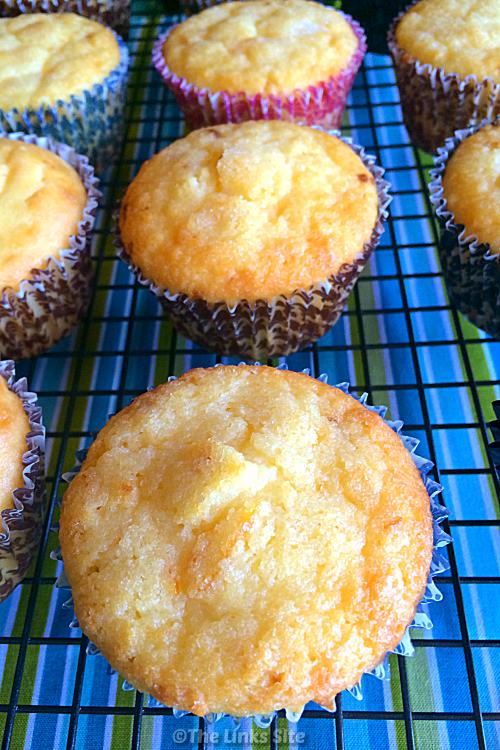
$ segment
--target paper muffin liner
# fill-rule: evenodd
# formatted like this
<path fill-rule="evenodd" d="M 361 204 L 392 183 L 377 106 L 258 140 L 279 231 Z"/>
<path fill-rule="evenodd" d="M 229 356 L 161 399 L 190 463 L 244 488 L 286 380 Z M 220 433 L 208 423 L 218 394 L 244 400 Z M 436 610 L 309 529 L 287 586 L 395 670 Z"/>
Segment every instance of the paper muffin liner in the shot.
<path fill-rule="evenodd" d="M 498 481 L 500 482 L 500 400 L 495 400 L 492 405 L 496 419 L 488 424 L 488 426 L 492 434 L 493 439 L 489 446 L 489 451 L 494 467 Z"/>
<path fill-rule="evenodd" d="M 248 94 L 244 92 L 212 91 L 205 87 L 199 88 L 184 78 L 177 75 L 169 69 L 162 52 L 164 43 L 177 24 L 172 26 L 158 38 L 153 47 L 153 62 L 168 88 L 172 91 L 190 129 L 194 129 L 209 125 L 264 119 L 268 120 L 279 119 L 311 125 L 316 124 L 331 128 L 340 127 L 349 92 L 366 51 L 366 40 L 364 32 L 358 23 L 346 14 L 340 12 L 350 25 L 358 41 L 358 46 L 347 67 L 339 73 L 327 80 L 316 83 L 306 88 L 298 88 L 287 95 Z"/>
<path fill-rule="evenodd" d="M 352 290 L 368 259 L 377 245 L 383 230 L 383 223 L 388 214 L 389 196 L 389 183 L 383 179 L 384 170 L 375 163 L 375 157 L 367 154 L 361 146 L 353 144 L 351 139 L 342 136 L 336 131 L 327 131 L 349 145 L 372 174 L 376 183 L 379 207 L 377 220 L 370 238 L 351 263 L 344 263 L 334 275 L 305 289 L 297 289 L 290 296 L 280 295 L 268 300 L 259 299 L 254 302 L 243 300 L 231 305 L 221 301 L 213 303 L 161 288 L 147 278 L 132 261 L 121 242 L 117 219 L 115 223 L 114 241 L 120 256 L 136 276 L 139 282 L 156 294 L 168 315 L 178 330 L 185 336 L 206 348 L 227 356 L 231 355 L 254 359 L 288 355 L 314 342 L 326 333 L 338 320 L 346 300 Z"/>
<path fill-rule="evenodd" d="M 130 0 L 0 0 L 0 17 L 12 17 L 27 13 L 49 13 L 72 12 L 97 21 L 114 29 L 122 36 L 127 38 L 130 19 Z"/>
<path fill-rule="evenodd" d="M 500 250 L 495 254 L 487 243 L 481 243 L 477 236 L 467 233 L 464 226 L 456 223 L 452 212 L 448 209 L 442 183 L 443 175 L 450 157 L 459 145 L 468 137 L 487 124 L 492 124 L 496 127 L 500 127 L 500 118 L 494 123 L 483 122 L 476 126 L 457 131 L 452 138 L 447 140 L 445 146 L 439 149 L 435 158 L 435 167 L 430 171 L 431 181 L 429 185 L 430 199 L 433 205 L 441 227 L 441 235 L 439 245 L 439 252 L 449 296 L 453 304 L 477 326 L 496 338 L 500 338 Z M 489 210 L 487 205 L 484 210 Z"/>
<path fill-rule="evenodd" d="M 90 297 L 90 288 L 93 272 L 90 256 L 90 237 L 100 196 L 97 186 L 98 182 L 93 169 L 86 158 L 76 153 L 71 147 L 47 139 L 21 133 L 5 134 L 0 137 L 37 145 L 58 155 L 76 170 L 87 192 L 87 201 L 76 235 L 69 237 L 68 248 L 62 249 L 58 258 L 50 258 L 45 268 L 33 270 L 32 277 L 21 282 L 19 290 L 7 287 L 0 291 L 0 356 L 17 359 L 38 355 L 52 346 L 72 329 L 85 313 Z"/>
<path fill-rule="evenodd" d="M 474 74 L 463 77 L 430 64 L 423 64 L 400 47 L 396 40 L 396 28 L 402 17 L 415 3 L 411 3 L 393 22 L 388 33 L 388 46 L 394 62 L 396 77 L 400 95 L 404 123 L 413 144 L 431 153 L 435 152 L 437 148 L 443 146 L 447 138 L 453 136 L 454 131 L 476 125 L 484 119 L 494 119 L 500 112 L 500 83 L 496 83 L 490 76 L 480 80 Z"/>
<path fill-rule="evenodd" d="M 425 593 L 417 606 L 412 623 L 407 627 L 401 641 L 390 653 L 411 657 L 415 651 L 411 641 L 410 630 L 414 628 L 432 629 L 433 625 L 427 613 L 428 603 L 439 602 L 443 598 L 433 579 L 449 569 L 447 558 L 439 551 L 453 539 L 440 527 L 449 514 L 447 508 L 439 501 L 438 496 L 442 491 L 442 486 L 431 478 L 429 474 L 434 465 L 431 461 L 420 456 L 415 452 L 420 440 L 402 433 L 403 424 L 401 420 L 392 421 L 385 418 L 387 406 L 374 406 L 367 404 L 368 393 L 364 393 L 359 397 L 350 392 L 349 383 L 344 382 L 334 386 L 355 399 L 370 411 L 378 414 L 399 437 L 410 454 L 414 463 L 420 474 L 429 498 L 433 530 L 433 550 Z M 387 653 L 379 665 L 364 674 L 373 676 L 380 680 L 387 680 L 391 676 Z M 63 479 L 69 484 L 79 472 L 89 449 L 87 448 L 76 452 L 76 465 L 71 471 L 64 474 Z M 270 725 L 277 712 L 265 715 L 257 714 L 250 717 L 259 727 L 265 728 Z M 286 718 L 293 723 L 300 719 L 304 706 L 299 711 L 285 708 Z M 69 627 L 73 629 L 79 629 L 79 624 L 74 614 L 72 596 L 62 606 L 73 611 L 73 618 Z M 363 700 L 361 680 L 347 691 L 358 700 Z M 59 588 L 72 590 L 63 570 L 58 577 L 55 585 Z M 91 656 L 102 654 L 97 647 L 89 642 L 86 652 Z M 178 718 L 191 713 L 172 706 L 173 715 Z M 229 715 L 221 714 L 208 714 L 204 719 L 214 721 Z M 61 548 L 51 553 L 52 559 L 62 562 Z M 134 686 L 125 679 L 122 684 L 124 691 L 135 690 Z M 149 706 L 163 706 L 160 702 L 149 696 Z M 325 373 L 317 377 L 320 382 L 328 383 L 328 377 Z M 241 721 L 241 717 L 230 716 L 237 724 Z M 288 369 L 287 364 L 281 364 L 277 369 Z M 310 375 L 310 369 L 303 369 L 302 373 Z M 170 376 L 167 381 L 177 380 L 176 376 Z M 326 710 L 331 712 L 330 708 L 322 707 Z M 117 672 L 110 667 L 111 672 Z"/>
<path fill-rule="evenodd" d="M 124 42 L 118 35 L 114 34 L 119 46 L 120 60 L 118 66 L 101 82 L 80 94 L 71 96 L 66 100 L 59 100 L 53 105 L 43 104 L 36 108 L 0 110 L 0 131 L 11 132 L 21 131 L 50 138 L 73 147 L 77 153 L 87 156 L 98 170 L 106 168 L 119 147 L 123 138 L 124 130 L 124 111 L 127 81 L 128 59 L 128 50 Z"/>
<path fill-rule="evenodd" d="M 28 391 L 26 377 L 15 381 L 15 363 L 9 360 L 0 361 L 0 377 L 4 378 L 10 390 L 20 398 L 29 421 L 29 431 L 26 437 L 27 449 L 23 456 L 23 486 L 13 491 L 13 508 L 1 510 L 2 527 L 0 531 L 0 601 L 4 600 L 24 577 L 39 543 L 45 509 L 44 498 L 44 469 L 45 429 L 42 423 L 42 410 L 37 404 L 37 397 L 35 393 Z"/>

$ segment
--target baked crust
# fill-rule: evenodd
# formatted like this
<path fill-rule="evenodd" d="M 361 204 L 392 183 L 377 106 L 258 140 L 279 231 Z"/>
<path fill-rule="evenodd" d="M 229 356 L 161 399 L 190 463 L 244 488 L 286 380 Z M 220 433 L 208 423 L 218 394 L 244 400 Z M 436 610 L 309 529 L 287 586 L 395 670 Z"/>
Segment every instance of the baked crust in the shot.
<path fill-rule="evenodd" d="M 446 200 L 448 210 L 454 215 L 454 223 L 465 226 L 466 236 L 475 235 L 481 243 L 488 243 L 492 253 L 500 253 L 500 125 L 487 125 L 462 141 L 450 158 L 443 176 L 443 196 Z"/>
<path fill-rule="evenodd" d="M 54 153 L 36 145 L 0 137 L 0 291 L 7 286 L 17 289 L 22 280 L 31 278 L 31 270 L 46 267 L 49 257 L 58 258 L 61 250 L 69 247 L 69 237 L 76 234 L 87 200 L 87 192 L 75 169 Z"/>
<path fill-rule="evenodd" d="M 276 120 L 223 125 L 197 130 L 177 141 L 145 163 L 129 187 L 121 207 L 120 232 L 126 252 L 146 277 L 161 288 L 211 302 L 265 299 L 307 288 L 337 272 L 343 264 L 353 262 L 370 239 L 378 214 L 378 197 L 374 178 L 357 154 L 340 139 L 320 130 Z"/>
<path fill-rule="evenodd" d="M 9 389 L 4 378 L 0 376 L 0 511 L 14 506 L 12 492 L 23 486 L 23 467 L 22 458 L 28 449 L 26 437 L 30 429 L 28 418 L 21 399 Z"/>
<path fill-rule="evenodd" d="M 165 61 L 171 70 L 199 88 L 207 87 L 212 91 L 244 92 L 248 94 L 285 94 L 327 80 L 347 67 L 358 46 L 358 41 L 349 23 L 343 15 L 318 3 L 301 0 L 252 0 L 248 2 L 226 3 L 207 9 L 183 22 L 172 31 L 162 48 Z"/>
<path fill-rule="evenodd" d="M 58 99 L 66 100 L 92 88 L 94 84 L 102 82 L 119 63 L 120 57 L 118 44 L 110 29 L 94 21 L 72 13 L 22 14 L 12 18 L 0 19 L 0 108 L 5 110 L 14 109 L 35 108 L 43 104 L 55 104 Z"/>
<path fill-rule="evenodd" d="M 431 559 L 433 539 L 429 499 L 419 473 L 399 437 L 377 416 L 351 397 L 305 375 L 263 367 L 226 367 L 196 370 L 141 396 L 107 423 L 92 446 L 81 469 L 64 496 L 60 531 L 65 570 L 73 591 L 76 614 L 82 628 L 120 674 L 164 703 L 200 714 L 223 711 L 238 716 L 299 707 L 311 700 L 332 708 L 336 692 L 355 684 L 363 672 L 374 667 L 401 639 L 424 592 Z"/>
<path fill-rule="evenodd" d="M 479 81 L 489 77 L 500 83 L 500 0 L 420 0 L 405 13 L 396 27 L 396 40 L 399 46 L 422 63 L 441 68 L 447 73 L 454 73 L 464 77 L 474 74 Z"/>

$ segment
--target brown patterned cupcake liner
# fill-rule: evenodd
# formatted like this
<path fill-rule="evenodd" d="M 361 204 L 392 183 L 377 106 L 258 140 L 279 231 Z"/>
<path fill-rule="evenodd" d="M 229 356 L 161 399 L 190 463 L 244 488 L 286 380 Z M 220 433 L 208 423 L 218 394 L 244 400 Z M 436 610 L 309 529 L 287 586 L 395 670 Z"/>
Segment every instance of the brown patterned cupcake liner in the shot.
<path fill-rule="evenodd" d="M 494 253 L 488 243 L 481 243 L 477 236 L 466 233 L 465 226 L 456 223 L 452 212 L 448 209 L 442 183 L 442 178 L 449 159 L 460 143 L 488 123 L 500 128 L 500 117 L 493 124 L 486 120 L 476 126 L 457 131 L 452 138 L 447 140 L 445 146 L 439 149 L 435 158 L 435 167 L 430 171 L 431 180 L 429 187 L 431 201 L 434 206 L 441 228 L 439 248 L 441 262 L 449 295 L 453 304 L 477 326 L 496 338 L 500 338 L 500 252 Z"/>
<path fill-rule="evenodd" d="M 75 169 L 82 181 L 87 192 L 87 201 L 76 235 L 69 238 L 68 248 L 62 249 L 58 258 L 50 258 L 46 267 L 42 269 L 34 269 L 31 278 L 22 281 L 18 291 L 8 287 L 0 291 L 0 356 L 13 359 L 35 356 L 50 348 L 74 327 L 85 313 L 90 296 L 90 286 L 93 273 L 89 245 L 100 193 L 97 188 L 98 182 L 93 169 L 86 158 L 78 154 L 69 146 L 32 135 L 16 133 L 0 135 L 1 137 L 37 145 L 58 155 Z"/>
<path fill-rule="evenodd" d="M 500 84 L 489 77 L 480 80 L 474 74 L 463 77 L 428 64 L 423 64 L 399 46 L 396 40 L 396 28 L 402 17 L 415 3 L 411 3 L 408 8 L 397 16 L 390 27 L 388 35 L 388 46 L 394 62 L 396 77 L 401 100 L 404 123 L 413 144 L 431 153 L 435 152 L 457 130 L 476 125 L 485 119 L 493 120 L 500 112 Z"/>
<path fill-rule="evenodd" d="M 60 99 L 52 104 L 43 103 L 36 107 L 0 109 L 0 132 L 14 133 L 19 132 L 32 133 L 40 137 L 50 138 L 60 143 L 69 144 L 77 153 L 87 157 L 98 171 L 106 169 L 109 165 L 110 159 L 114 158 L 123 140 L 125 126 L 124 113 L 127 86 L 129 54 L 127 44 L 113 31 L 120 57 L 118 64 L 104 79 L 78 94 L 72 94 L 66 99 Z"/>
<path fill-rule="evenodd" d="M 10 390 L 20 398 L 29 421 L 30 430 L 26 437 L 27 449 L 23 456 L 23 486 L 13 491 L 13 508 L 1 510 L 2 527 L 0 531 L 0 601 L 4 600 L 24 577 L 39 543 L 44 515 L 44 465 L 45 431 L 42 422 L 42 413 L 35 394 L 27 390 L 26 378 L 15 381 L 15 366 L 13 360 L 0 361 L 0 377 L 4 378 Z"/>
<path fill-rule="evenodd" d="M 121 242 L 118 227 L 115 233 L 115 244 L 121 257 L 136 276 L 139 282 L 155 293 L 175 326 L 185 336 L 204 347 L 226 356 L 237 356 L 248 359 L 258 359 L 288 355 L 311 344 L 324 335 L 338 320 L 345 302 L 371 254 L 377 245 L 383 230 L 383 223 L 388 214 L 389 194 L 389 183 L 383 179 L 384 170 L 375 164 L 375 157 L 366 154 L 362 147 L 352 144 L 351 139 L 340 136 L 339 132 L 327 131 L 345 141 L 361 159 L 375 179 L 378 197 L 378 216 L 370 238 L 351 263 L 344 263 L 336 273 L 306 289 L 298 289 L 288 296 L 280 295 L 270 300 L 259 299 L 253 302 L 242 300 L 230 305 L 222 301 L 213 303 L 199 298 L 194 298 L 159 287 L 143 275 L 141 271 L 132 261 Z"/>
<path fill-rule="evenodd" d="M 172 91 L 190 129 L 194 129 L 210 125 L 243 122 L 249 120 L 268 120 L 279 119 L 311 125 L 318 124 L 331 128 L 340 128 L 349 93 L 366 51 L 366 38 L 363 30 L 358 23 L 346 14 L 336 11 L 341 14 L 350 25 L 358 41 L 358 46 L 346 68 L 326 81 L 318 82 L 306 88 L 299 88 L 287 95 L 246 94 L 245 92 L 212 91 L 207 88 L 199 88 L 171 71 L 163 57 L 163 47 L 167 38 L 176 26 L 172 26 L 158 38 L 153 47 L 153 62 L 168 88 Z"/>
<path fill-rule="evenodd" d="M 52 13 L 73 12 L 97 21 L 114 29 L 123 37 L 127 38 L 130 21 L 130 0 L 0 0 L 0 17 L 12 17 L 27 13 Z"/>

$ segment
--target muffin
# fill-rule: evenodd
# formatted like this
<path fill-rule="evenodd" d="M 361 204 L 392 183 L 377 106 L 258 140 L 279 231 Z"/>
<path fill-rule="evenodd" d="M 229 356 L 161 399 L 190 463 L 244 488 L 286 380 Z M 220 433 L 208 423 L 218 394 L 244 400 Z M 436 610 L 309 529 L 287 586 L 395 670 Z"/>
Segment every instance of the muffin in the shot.
<path fill-rule="evenodd" d="M 86 310 L 89 298 L 92 269 L 89 251 L 89 242 L 98 203 L 97 181 L 87 159 L 78 155 L 68 146 L 33 136 L 13 134 L 0 137 L 0 356 L 16 359 L 36 355 L 51 347 L 75 325 Z"/>
<path fill-rule="evenodd" d="M 493 119 L 500 111 L 500 72 L 499 59 L 500 37 L 500 0 L 419 0 L 395 20 L 389 34 L 389 47 L 394 60 L 405 124 L 414 145 L 433 153 L 456 130 L 479 124 L 484 118 Z"/>
<path fill-rule="evenodd" d="M 43 136 L 47 136 L 70 145 L 79 153 L 86 155 L 98 166 L 105 166 L 119 144 L 122 136 L 128 53 L 125 44 L 110 30 L 96 22 L 72 13 L 55 14 L 26 14 L 11 18 L 0 19 L 0 129 L 9 132 L 21 130 Z"/>
<path fill-rule="evenodd" d="M 254 0 L 249 2 L 226 3 L 212 7 L 176 26 L 170 28 L 156 43 L 153 52 L 153 62 L 167 85 L 173 92 L 190 128 L 213 124 L 261 119 L 281 119 L 333 127 L 340 126 L 348 94 L 365 52 L 365 37 L 359 25 L 346 15 L 317 3 L 300 0 Z"/>
<path fill-rule="evenodd" d="M 237 716 L 265 714 L 284 707 L 298 710 L 311 699 L 332 710 L 336 693 L 357 683 L 362 673 L 375 667 L 401 640 L 426 589 L 433 550 L 433 526 L 428 492 L 414 461 L 397 434 L 378 415 L 344 392 L 304 375 L 270 368 L 241 366 L 195 370 L 142 396 L 108 422 L 97 438 L 63 499 L 60 530 L 63 559 L 80 626 L 116 669 L 140 690 L 148 691 L 161 702 L 199 715 L 222 712 Z"/>
<path fill-rule="evenodd" d="M 42 424 L 41 411 L 37 404 L 36 395 L 27 390 L 26 378 L 15 382 L 14 361 L 0 361 L 0 466 L 0 510 L 2 521 L 2 529 L 0 535 L 0 600 L 4 599 L 25 575 L 39 540 L 43 515 L 43 462 L 45 433 Z"/>
<path fill-rule="evenodd" d="M 73 12 L 92 19 L 112 28 L 123 37 L 127 37 L 130 19 L 130 0 L 27 0 L 0 0 L 0 17 L 11 17 L 26 13 L 50 13 Z"/>
<path fill-rule="evenodd" d="M 435 162 L 435 167 L 431 172 L 430 195 L 441 225 L 440 255 L 450 298 L 455 305 L 476 325 L 496 338 L 500 338 L 500 119 L 493 123 L 457 132 L 438 153 Z"/>
<path fill-rule="evenodd" d="M 156 293 L 178 329 L 194 341 L 217 352 L 252 358 L 286 355 L 322 337 L 338 318 L 344 303 L 381 234 L 388 200 L 381 169 L 360 148 L 324 131 L 281 121 L 259 121 L 216 126 L 192 132 L 146 162 L 127 190 L 119 215 L 121 255 L 140 279 Z"/>

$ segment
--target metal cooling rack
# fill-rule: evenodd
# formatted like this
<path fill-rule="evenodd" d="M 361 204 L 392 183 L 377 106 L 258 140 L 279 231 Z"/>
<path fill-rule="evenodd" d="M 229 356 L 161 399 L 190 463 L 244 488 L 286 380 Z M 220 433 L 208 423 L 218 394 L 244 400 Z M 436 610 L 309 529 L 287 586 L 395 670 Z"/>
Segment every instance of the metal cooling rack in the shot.
<path fill-rule="evenodd" d="M 449 305 L 436 252 L 437 233 L 425 186 L 431 158 L 411 147 L 403 124 L 390 58 L 368 54 L 352 92 L 343 130 L 376 154 L 393 186 L 394 201 L 381 245 L 356 287 L 340 322 L 321 342 L 287 360 L 292 369 L 310 368 L 313 375 L 328 372 L 331 382 L 350 381 L 355 392 L 367 391 L 371 402 L 389 404 L 391 418 L 403 418 L 406 432 L 421 438 L 420 452 L 436 462 L 435 478 L 444 485 L 444 500 L 453 514 L 448 527 L 455 544 L 447 548 L 451 571 L 437 579 L 445 600 L 429 608 L 436 627 L 430 633 L 414 634 L 415 658 L 391 657 L 392 677 L 386 684 L 365 677 L 363 702 L 358 703 L 347 693 L 338 696 L 334 714 L 309 705 L 296 728 L 306 736 L 299 743 L 286 735 L 286 719 L 276 718 L 269 729 L 246 728 L 230 745 L 316 750 L 375 748 L 498 750 L 500 746 L 500 706 L 494 673 L 500 668 L 500 561 L 494 537 L 498 534 L 498 482 L 487 454 L 487 422 L 494 417 L 490 402 L 500 396 L 499 346 L 471 325 Z M 163 317 L 155 297 L 137 285 L 123 264 L 116 259 L 110 237 L 111 212 L 142 161 L 184 133 L 178 110 L 150 64 L 152 41 L 169 23 L 159 2 L 147 0 L 134 6 L 130 39 L 132 61 L 127 112 L 127 133 L 120 156 L 103 177 L 105 199 L 99 213 L 93 247 L 96 275 L 89 312 L 77 331 L 45 355 L 17 366 L 40 397 L 48 433 L 48 491 L 52 510 L 45 527 L 40 550 L 25 581 L 0 608 L 0 726 L 3 730 L 2 749 L 75 748 L 90 750 L 106 748 L 192 748 L 222 744 L 203 732 L 208 726 L 194 717 L 174 718 L 170 709 L 158 707 L 139 692 L 123 690 L 119 677 L 110 673 L 102 657 L 87 654 L 87 639 L 71 624 L 72 612 L 62 606 L 68 594 L 54 586 L 58 566 L 49 556 L 57 545 L 57 502 L 65 491 L 60 475 L 73 466 L 76 449 L 90 443 L 92 434 L 114 413 L 146 388 L 194 366 L 206 366 L 221 360 L 181 338 Z M 186 742 L 179 742 L 174 733 L 185 728 Z"/>

